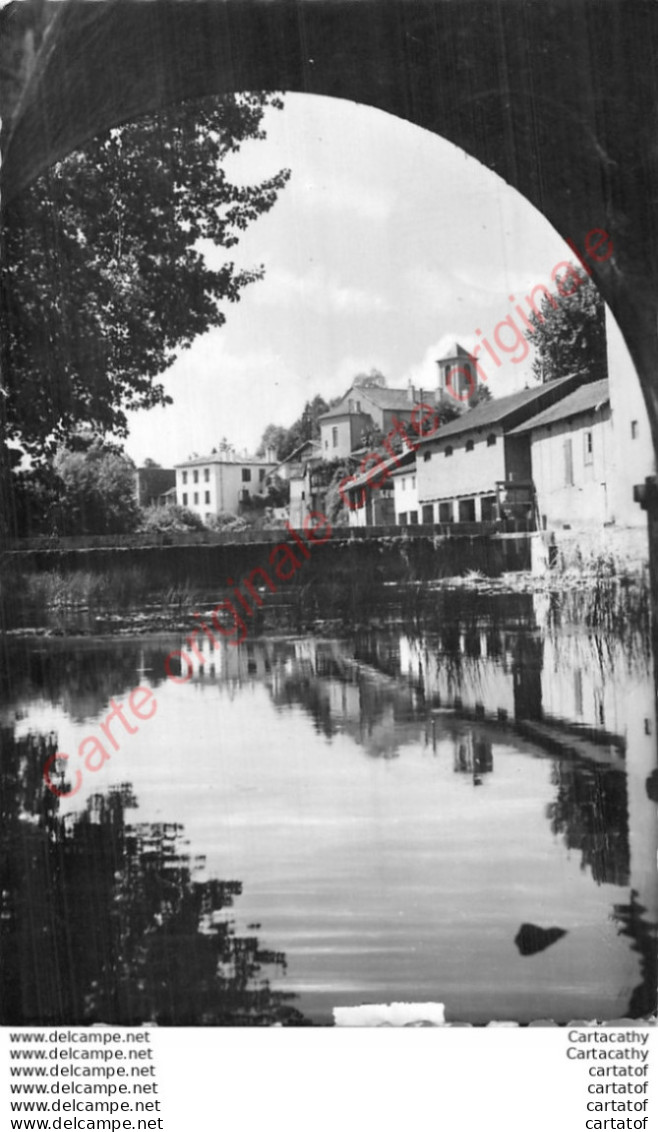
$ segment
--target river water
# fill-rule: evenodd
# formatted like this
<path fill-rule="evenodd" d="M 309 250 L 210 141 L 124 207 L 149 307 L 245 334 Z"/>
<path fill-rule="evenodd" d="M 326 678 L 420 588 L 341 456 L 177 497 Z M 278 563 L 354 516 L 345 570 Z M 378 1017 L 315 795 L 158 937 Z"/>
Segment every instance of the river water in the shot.
<path fill-rule="evenodd" d="M 181 636 L 102 638 L 14 638 L 5 642 L 2 709 L 4 842 L 8 872 L 3 931 L 13 957 L 5 967 L 5 1022 L 157 1021 L 162 1024 L 331 1023 L 333 1008 L 393 1002 L 444 1003 L 447 1020 L 470 1021 L 638 1017 L 656 1008 L 656 926 L 655 693 L 652 660 L 641 635 L 574 626 L 548 596 L 443 594 L 410 616 L 391 615 L 348 633 L 273 634 L 235 645 L 203 639 L 176 683 L 166 675 L 166 657 L 185 646 Z M 80 768 L 83 783 L 72 797 L 58 799 L 43 786 L 42 765 L 56 751 L 70 754 L 65 778 L 53 778 L 67 792 Z M 138 686 L 152 690 L 150 719 L 128 716 L 129 693 Z M 94 772 L 76 752 L 94 737 L 110 757 Z M 114 717 L 114 748 L 101 728 L 115 702 L 123 704 L 129 728 Z"/>

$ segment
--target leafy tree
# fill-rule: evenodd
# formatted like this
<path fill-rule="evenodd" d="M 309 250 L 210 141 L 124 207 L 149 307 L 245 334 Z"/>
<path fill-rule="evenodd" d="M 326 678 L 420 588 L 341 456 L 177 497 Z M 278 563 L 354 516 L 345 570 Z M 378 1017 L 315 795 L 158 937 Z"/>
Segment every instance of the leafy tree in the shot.
<path fill-rule="evenodd" d="M 267 426 L 264 431 L 259 445 L 256 451 L 256 455 L 260 457 L 264 457 L 268 449 L 272 449 L 276 453 L 277 461 L 283 458 L 281 453 L 286 450 L 289 430 L 282 426 L 276 425 L 272 423 Z"/>
<path fill-rule="evenodd" d="M 320 435 L 320 429 L 319 418 L 328 411 L 329 405 L 320 395 L 316 395 L 312 401 L 307 401 L 300 417 L 296 420 L 288 431 L 288 437 L 283 457 L 284 459 L 303 443 L 312 439 L 318 439 Z"/>
<path fill-rule="evenodd" d="M 607 376 L 607 361 L 604 302 L 594 283 L 572 265 L 570 271 L 559 279 L 556 292 L 549 297 L 545 296 L 540 306 L 540 313 L 531 315 L 529 319 L 534 329 L 525 335 L 534 348 L 535 354 L 532 365 L 534 376 L 544 383 L 572 374 L 581 374 L 585 380 L 599 379 Z"/>
<path fill-rule="evenodd" d="M 0 516 L 0 531 L 8 530 L 14 532 L 21 537 L 56 534 L 58 529 L 58 512 L 62 487 L 61 482 L 51 466 L 39 465 L 33 467 L 20 469 L 14 473 L 9 504 L 11 510 Z"/>
<path fill-rule="evenodd" d="M 97 441 L 85 452 L 61 449 L 54 459 L 54 470 L 62 487 L 58 506 L 59 534 L 116 534 L 134 531 L 138 525 L 140 515 L 135 493 L 135 470 L 133 462 L 113 447 Z"/>
<path fill-rule="evenodd" d="M 369 373 L 360 373 L 356 375 L 353 381 L 353 386 L 360 388 L 381 388 L 387 386 L 387 380 L 384 374 L 378 369 L 373 367 Z"/>
<path fill-rule="evenodd" d="M 268 481 L 266 490 L 264 494 L 264 502 L 267 507 L 279 508 L 288 506 L 290 499 L 290 483 L 286 480 L 279 476 L 272 476 Z"/>
<path fill-rule="evenodd" d="M 436 415 L 439 425 L 447 424 L 456 419 L 461 415 L 465 407 L 464 403 L 459 402 L 449 395 L 443 397 L 436 407 Z"/>
<path fill-rule="evenodd" d="M 264 455 L 266 448 L 271 447 L 275 448 L 278 460 L 285 460 L 302 444 L 311 439 L 318 439 L 320 435 L 319 417 L 328 410 L 330 406 L 320 395 L 316 395 L 312 401 L 307 401 L 301 415 L 288 429 L 272 424 L 268 425 L 264 431 L 257 451 L 257 455 Z"/>
<path fill-rule="evenodd" d="M 7 207 L 0 243 L 0 357 L 5 397 L 0 398 L 3 432 L 10 445 L 4 452 L 5 467 L 18 464 L 21 449 L 36 461 L 48 459 L 81 423 L 98 432 L 126 436 L 126 410 L 168 403 L 158 377 L 169 367 L 181 347 L 189 346 L 197 336 L 225 322 L 224 303 L 237 301 L 244 287 L 263 276 L 263 267 L 241 271 L 228 257 L 220 266 L 210 267 L 202 251 L 205 246 L 231 250 L 247 226 L 272 208 L 290 173 L 285 169 L 258 184 L 245 186 L 230 181 L 223 161 L 249 139 L 263 138 L 262 119 L 266 106 L 282 107 L 277 96 L 249 93 L 184 103 L 109 131 L 54 166 Z"/>
<path fill-rule="evenodd" d="M 366 448 L 370 451 L 378 448 L 386 438 L 386 434 L 370 418 L 370 425 L 366 425 L 362 430 L 359 437 L 359 444 L 361 448 Z M 400 439 L 396 433 L 394 440 Z"/>
<path fill-rule="evenodd" d="M 493 397 L 491 389 L 488 385 L 478 384 L 471 397 L 468 402 L 468 408 L 473 409 L 478 405 L 490 401 Z"/>

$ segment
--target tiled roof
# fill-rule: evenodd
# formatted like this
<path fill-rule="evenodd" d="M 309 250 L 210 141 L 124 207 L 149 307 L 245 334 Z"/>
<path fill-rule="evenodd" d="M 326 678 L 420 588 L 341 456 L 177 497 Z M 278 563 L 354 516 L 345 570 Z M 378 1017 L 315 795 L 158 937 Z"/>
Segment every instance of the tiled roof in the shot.
<path fill-rule="evenodd" d="M 507 419 L 522 410 L 531 408 L 535 402 L 539 410 L 542 406 L 542 402 L 559 396 L 561 390 L 564 397 L 570 392 L 576 379 L 573 375 L 552 382 L 543 384 L 500 398 L 493 397 L 490 401 L 483 402 L 472 409 L 468 409 L 458 418 L 440 427 L 437 433 L 425 438 L 419 437 L 419 443 L 426 443 L 495 425 L 503 425 Z"/>
<path fill-rule="evenodd" d="M 318 454 L 321 450 L 321 444 L 319 440 L 309 439 L 304 441 L 293 450 L 285 459 L 278 462 L 276 466 L 277 469 L 286 465 L 296 462 L 302 462 L 298 455 L 310 446 Z"/>
<path fill-rule="evenodd" d="M 409 389 L 392 389 L 384 387 L 373 387 L 375 386 L 364 389 L 360 389 L 359 392 L 374 403 L 378 407 L 383 410 L 404 409 L 411 410 L 415 402 L 410 396 Z"/>
<path fill-rule="evenodd" d="M 379 481 L 385 470 L 393 472 L 397 467 L 403 467 L 408 473 L 410 464 L 415 464 L 415 451 L 402 446 L 402 451 L 395 456 L 385 458 L 381 452 L 377 451 L 370 453 L 381 457 L 383 464 L 372 464 L 366 471 L 356 478 L 345 489 L 349 491 L 364 486 L 371 486 L 369 482 L 370 478 Z"/>
<path fill-rule="evenodd" d="M 521 425 L 512 430 L 513 434 L 527 432 L 601 407 L 609 402 L 609 383 L 606 378 L 580 387 L 562 400 L 540 413 Z"/>
<path fill-rule="evenodd" d="M 354 415 L 359 415 L 355 410 L 349 410 L 348 400 L 346 395 L 339 404 L 335 406 L 319 417 L 319 421 L 323 421 L 341 416 Z M 361 408 L 360 415 L 368 416 L 369 414 Z"/>
<path fill-rule="evenodd" d="M 383 411 L 398 410 L 406 410 L 411 411 L 415 404 L 421 402 L 420 391 L 415 391 L 413 401 L 408 389 L 395 389 L 377 386 L 367 387 L 352 386 L 338 404 L 320 417 L 321 421 L 336 417 L 350 414 L 349 401 L 362 403 L 360 412 L 364 415 L 369 415 L 368 408 L 368 400 Z M 357 414 L 359 410 L 353 409 L 352 413 Z"/>

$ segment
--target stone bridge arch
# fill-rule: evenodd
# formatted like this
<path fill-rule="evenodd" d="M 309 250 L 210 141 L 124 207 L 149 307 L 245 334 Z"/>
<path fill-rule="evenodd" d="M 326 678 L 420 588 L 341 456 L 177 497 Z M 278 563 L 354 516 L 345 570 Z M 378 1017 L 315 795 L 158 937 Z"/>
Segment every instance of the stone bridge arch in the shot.
<path fill-rule="evenodd" d="M 613 258 L 593 266 L 593 276 L 619 324 L 638 372 L 658 452 L 658 68 L 658 4 L 647 0 L 358 0 L 19 0 L 0 15 L 0 112 L 3 120 L 1 189 L 5 202 L 53 162 L 101 130 L 181 99 L 238 90 L 271 89 L 333 96 L 381 109 L 452 141 L 519 190 L 563 236 L 579 245 L 591 228 L 604 228 L 615 242 Z"/>

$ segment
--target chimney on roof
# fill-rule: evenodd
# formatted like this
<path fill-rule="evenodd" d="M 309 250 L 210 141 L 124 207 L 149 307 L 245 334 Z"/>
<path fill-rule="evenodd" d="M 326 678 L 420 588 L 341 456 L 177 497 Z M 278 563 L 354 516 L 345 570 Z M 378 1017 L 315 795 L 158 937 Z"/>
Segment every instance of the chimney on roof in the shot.
<path fill-rule="evenodd" d="M 416 392 L 414 384 L 409 380 L 408 391 L 408 399 L 412 405 L 416 400 Z"/>
<path fill-rule="evenodd" d="M 276 463 L 276 452 L 271 446 L 267 446 L 265 453 L 265 458 L 268 463 Z"/>

